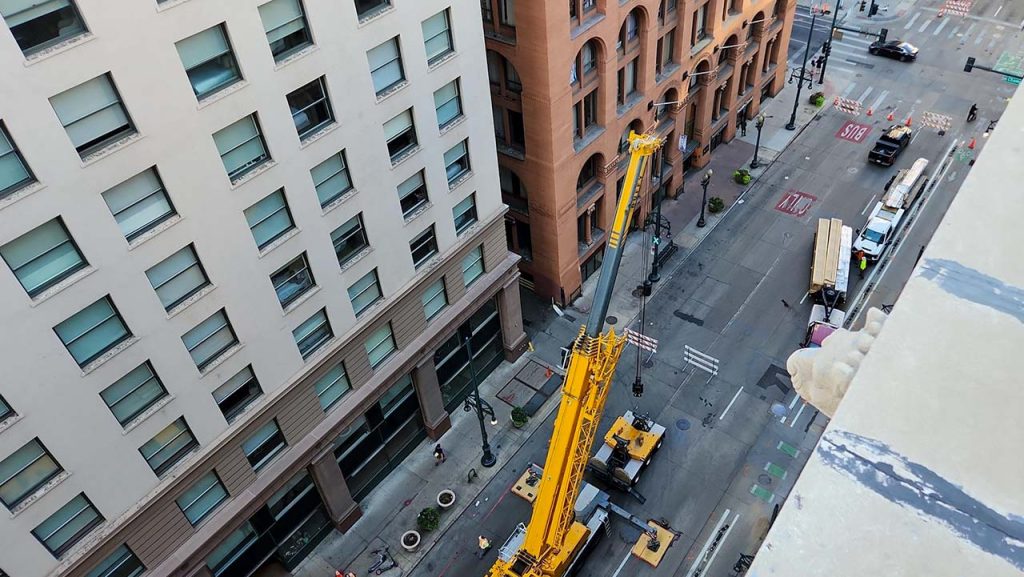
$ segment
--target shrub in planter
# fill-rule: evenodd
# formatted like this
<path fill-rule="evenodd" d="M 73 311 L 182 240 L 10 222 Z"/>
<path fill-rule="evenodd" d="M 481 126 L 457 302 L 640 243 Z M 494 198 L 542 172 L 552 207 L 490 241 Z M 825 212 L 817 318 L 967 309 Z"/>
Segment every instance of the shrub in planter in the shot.
<path fill-rule="evenodd" d="M 427 507 L 419 512 L 416 519 L 417 525 L 420 530 L 424 532 L 429 532 L 434 530 L 439 526 L 440 520 L 440 513 L 436 507 Z"/>
<path fill-rule="evenodd" d="M 742 185 L 746 185 L 750 183 L 752 178 L 748 170 L 746 169 L 737 169 L 733 174 L 734 181 Z"/>
<path fill-rule="evenodd" d="M 713 197 L 708 200 L 708 211 L 713 214 L 721 212 L 725 208 L 725 204 L 723 200 L 719 197 Z"/>
<path fill-rule="evenodd" d="M 520 428 L 526 425 L 529 419 L 529 416 L 523 408 L 517 406 L 512 409 L 511 413 L 511 417 L 512 423 L 515 427 Z"/>
<path fill-rule="evenodd" d="M 811 94 L 808 99 L 808 102 L 816 106 L 820 106 L 819 101 L 823 104 L 824 102 L 824 93 L 819 91 Z"/>

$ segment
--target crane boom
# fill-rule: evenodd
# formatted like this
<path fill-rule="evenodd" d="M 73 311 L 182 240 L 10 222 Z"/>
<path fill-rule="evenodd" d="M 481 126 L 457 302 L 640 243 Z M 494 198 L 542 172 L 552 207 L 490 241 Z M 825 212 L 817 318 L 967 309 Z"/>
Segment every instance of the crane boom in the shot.
<path fill-rule="evenodd" d="M 622 255 L 624 240 L 652 154 L 661 147 L 663 139 L 653 135 L 631 133 L 629 137 L 630 159 L 610 232 L 590 315 L 575 341 L 562 388 L 562 395 L 538 493 L 522 544 L 513 557 L 498 559 L 489 572 L 489 577 L 560 577 L 569 568 L 587 539 L 590 529 L 575 519 L 574 507 L 617 363 L 625 345 L 625 338 L 616 335 L 613 329 L 602 331 Z"/>

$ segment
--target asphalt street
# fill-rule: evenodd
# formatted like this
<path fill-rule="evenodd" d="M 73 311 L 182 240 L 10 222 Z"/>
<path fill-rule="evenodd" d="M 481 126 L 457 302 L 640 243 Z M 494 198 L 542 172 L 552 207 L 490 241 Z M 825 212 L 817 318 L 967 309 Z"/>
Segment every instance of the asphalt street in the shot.
<path fill-rule="evenodd" d="M 775 506 L 787 502 L 788 494 L 826 420 L 796 396 L 784 368 L 787 357 L 801 342 L 812 302 L 806 297 L 815 219 L 834 216 L 859 229 L 893 173 L 920 158 L 930 159 L 930 177 L 953 141 L 976 138 L 978 151 L 984 144 L 983 131 L 1000 113 L 1013 88 L 998 75 L 961 70 L 967 55 L 994 62 L 1021 49 L 1020 27 L 1024 6 L 981 1 L 967 18 L 937 19 L 938 1 L 888 11 L 890 38 L 902 37 L 922 48 L 917 63 L 902 63 L 867 55 L 866 40 L 847 35 L 834 46 L 830 74 L 845 75 L 850 82 L 844 96 L 861 102 L 861 114 L 851 116 L 829 106 L 800 134 L 693 254 L 669 263 L 661 282 L 666 284 L 647 305 L 645 333 L 659 340 L 659 352 L 651 357 L 629 348 L 620 363 L 601 427 L 601 435 L 619 413 L 635 406 L 668 428 L 666 443 L 637 487 L 648 499 L 643 504 L 617 493 L 615 501 L 643 519 L 665 519 L 680 535 L 657 570 L 628 555 L 638 533 L 622 520 L 613 520 L 611 531 L 579 572 L 582 576 L 728 575 L 740 554 L 754 554 L 766 531 Z M 496 546 L 482 560 L 469 552 L 463 539 L 442 540 L 412 575 L 485 575 L 500 545 L 518 523 L 528 522 L 530 506 L 507 490 L 529 462 L 543 463 L 553 415 L 489 484 L 477 501 L 456 523 L 453 535 L 486 534 Z M 970 167 L 970 154 L 961 152 L 921 207 L 898 250 L 890 249 L 884 274 L 872 275 L 873 292 L 864 296 L 871 305 L 892 304 L 912 270 L 919 247 L 926 244 Z M 897 123 L 910 118 L 916 137 L 893 168 L 868 165 L 867 153 L 886 125 L 889 112 Z M 570 316 L 533 323 L 529 330 L 546 332 L 556 342 L 568 342 L 585 316 L 569 308 Z M 718 359 L 719 372 L 714 377 L 685 363 L 685 346 Z M 951 117 L 944 136 L 920 123 L 924 111 Z M 639 401 L 629 393 L 639 360 L 647 392 Z M 981 118 L 967 125 L 964 117 L 972 102 L 978 102 Z M 858 294 L 865 281 L 852 274 L 850 295 Z M 558 351 L 537 351 L 557 364 Z M 793 193 L 801 193 L 802 203 L 784 203 Z M 635 320 L 623 320 L 615 328 L 638 327 Z M 619 278 L 620 285 L 635 285 L 639 279 Z M 849 121 L 867 129 L 851 131 Z M 801 506 L 796 495 L 787 506 Z"/>

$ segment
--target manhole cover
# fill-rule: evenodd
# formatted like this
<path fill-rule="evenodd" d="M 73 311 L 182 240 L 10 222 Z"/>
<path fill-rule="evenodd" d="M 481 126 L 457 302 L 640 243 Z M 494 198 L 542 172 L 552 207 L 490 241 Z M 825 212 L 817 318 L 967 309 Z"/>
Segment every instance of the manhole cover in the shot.
<path fill-rule="evenodd" d="M 675 424 L 678 429 L 684 431 L 688 430 L 690 427 L 690 422 L 686 419 L 678 419 Z"/>
<path fill-rule="evenodd" d="M 760 474 L 758 477 L 758 482 L 763 485 L 771 485 L 772 481 L 771 477 L 767 474 Z"/>
<path fill-rule="evenodd" d="M 606 317 L 606 323 L 612 325 L 613 325 L 617 324 L 618 320 L 616 316 L 610 315 Z"/>
<path fill-rule="evenodd" d="M 847 169 L 849 174 L 855 174 L 857 173 L 859 169 L 856 167 L 851 167 Z"/>

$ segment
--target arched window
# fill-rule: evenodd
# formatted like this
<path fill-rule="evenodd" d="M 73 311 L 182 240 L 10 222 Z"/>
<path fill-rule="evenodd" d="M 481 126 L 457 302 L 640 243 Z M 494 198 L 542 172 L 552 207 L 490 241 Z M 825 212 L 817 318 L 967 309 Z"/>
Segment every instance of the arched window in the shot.
<path fill-rule="evenodd" d="M 587 80 L 592 74 L 596 74 L 598 70 L 598 57 L 600 48 L 597 40 L 591 39 L 584 44 L 574 60 L 572 67 L 570 81 L 570 85 L 576 85 Z"/>
<path fill-rule="evenodd" d="M 619 32 L 617 47 L 617 52 L 622 53 L 628 51 L 631 46 L 639 42 L 639 37 L 641 25 L 641 13 L 639 8 L 635 8 L 625 18 Z"/>
<path fill-rule="evenodd" d="M 634 119 L 624 130 L 620 138 L 619 149 L 619 153 L 622 154 L 628 150 L 629 146 L 629 142 L 628 138 L 631 131 L 639 134 L 643 134 L 643 126 L 640 119 Z"/>
<path fill-rule="evenodd" d="M 667 104 L 676 102 L 679 100 L 678 91 L 676 88 L 670 88 L 664 93 L 659 102 L 664 104 L 655 107 L 655 121 L 658 122 L 667 117 L 670 111 L 675 108 L 678 104 Z"/>
<path fill-rule="evenodd" d="M 513 64 L 501 54 L 492 50 L 487 50 L 486 54 L 487 58 L 488 76 L 492 86 L 502 89 L 507 92 L 519 95 L 522 91 L 522 84 L 519 76 Z"/>
<path fill-rule="evenodd" d="M 580 171 L 577 181 L 577 194 L 587 191 L 585 190 L 596 181 L 599 167 L 603 164 L 603 156 L 600 154 L 594 154 L 585 162 Z"/>
<path fill-rule="evenodd" d="M 678 6 L 678 0 L 661 0 L 658 12 L 658 20 L 660 25 L 664 25 L 668 22 L 671 22 L 675 17 Z"/>

